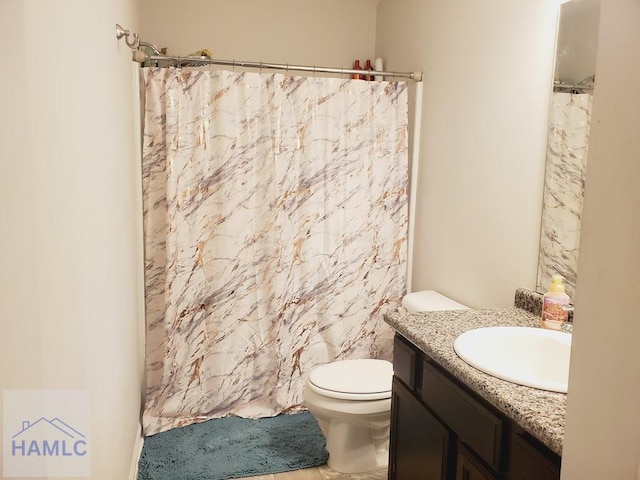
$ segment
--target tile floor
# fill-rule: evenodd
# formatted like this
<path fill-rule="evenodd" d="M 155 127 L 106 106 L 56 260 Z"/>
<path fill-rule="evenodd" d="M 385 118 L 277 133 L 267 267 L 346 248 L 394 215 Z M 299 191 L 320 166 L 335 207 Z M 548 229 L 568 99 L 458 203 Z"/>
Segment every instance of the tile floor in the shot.
<path fill-rule="evenodd" d="M 319 467 L 308 469 L 282 473 L 257 476 L 246 478 L 242 480 L 387 480 L 387 468 L 363 474 L 346 474 L 335 472 L 325 465 Z"/>

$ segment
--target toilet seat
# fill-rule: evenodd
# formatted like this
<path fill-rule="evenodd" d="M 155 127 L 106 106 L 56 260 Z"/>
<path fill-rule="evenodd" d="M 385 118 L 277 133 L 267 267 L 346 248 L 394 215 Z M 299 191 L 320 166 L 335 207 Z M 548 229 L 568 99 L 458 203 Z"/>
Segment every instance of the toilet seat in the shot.
<path fill-rule="evenodd" d="M 385 360 L 363 359 L 357 359 L 334 362 L 314 368 L 310 374 L 308 384 L 310 389 L 316 393 L 331 398 L 357 401 L 366 400 L 378 400 L 390 398 L 393 372 L 392 364 Z"/>

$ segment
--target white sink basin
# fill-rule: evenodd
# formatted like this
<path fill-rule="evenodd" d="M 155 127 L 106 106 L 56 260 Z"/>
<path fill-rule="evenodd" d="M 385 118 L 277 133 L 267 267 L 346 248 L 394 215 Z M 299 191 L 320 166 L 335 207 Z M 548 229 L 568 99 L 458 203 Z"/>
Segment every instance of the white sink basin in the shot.
<path fill-rule="evenodd" d="M 488 327 L 468 331 L 458 337 L 454 344 L 454 348 L 459 357 L 472 366 L 490 375 L 518 384 L 549 391 L 566 393 L 568 380 L 571 343 L 571 334 L 539 328 L 519 327 Z"/>

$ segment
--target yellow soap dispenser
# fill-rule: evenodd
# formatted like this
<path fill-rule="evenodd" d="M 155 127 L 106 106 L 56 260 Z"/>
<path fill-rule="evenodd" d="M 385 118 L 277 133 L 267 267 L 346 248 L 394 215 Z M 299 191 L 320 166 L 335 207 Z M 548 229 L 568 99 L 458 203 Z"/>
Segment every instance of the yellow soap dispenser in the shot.
<path fill-rule="evenodd" d="M 541 324 L 543 328 L 558 330 L 562 330 L 563 325 L 568 321 L 568 312 L 567 308 L 570 303 L 570 298 L 565 292 L 565 288 L 563 282 L 563 277 L 560 275 L 554 275 L 553 280 L 548 292 L 543 295 L 542 315 Z"/>

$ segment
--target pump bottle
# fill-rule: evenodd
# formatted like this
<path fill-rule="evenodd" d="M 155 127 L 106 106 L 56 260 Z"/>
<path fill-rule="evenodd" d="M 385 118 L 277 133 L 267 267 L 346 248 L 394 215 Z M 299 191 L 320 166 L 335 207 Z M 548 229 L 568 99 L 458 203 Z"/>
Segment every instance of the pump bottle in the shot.
<path fill-rule="evenodd" d="M 565 289 L 562 276 L 558 275 L 554 275 L 553 280 L 548 292 L 543 295 L 541 327 L 556 330 L 562 330 L 563 325 L 568 321 L 568 312 L 567 308 L 571 302 L 569 296 L 565 293 Z"/>

